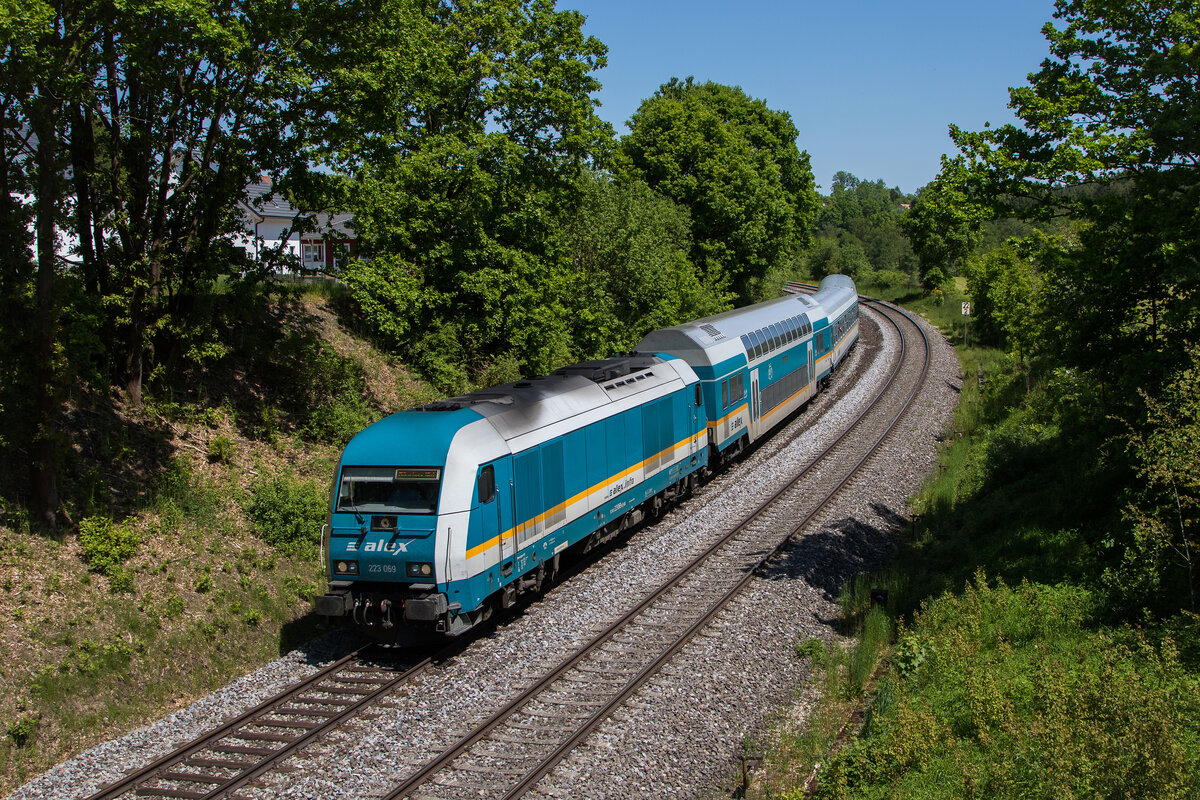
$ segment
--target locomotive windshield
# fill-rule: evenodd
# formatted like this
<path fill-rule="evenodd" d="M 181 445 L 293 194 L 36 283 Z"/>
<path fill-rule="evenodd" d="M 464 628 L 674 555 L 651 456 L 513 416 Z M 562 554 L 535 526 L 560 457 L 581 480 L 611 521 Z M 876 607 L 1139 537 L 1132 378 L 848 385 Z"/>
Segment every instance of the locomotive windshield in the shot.
<path fill-rule="evenodd" d="M 336 509 L 340 511 L 366 513 L 436 514 L 440 482 L 440 468 L 356 467 L 343 467 Z"/>

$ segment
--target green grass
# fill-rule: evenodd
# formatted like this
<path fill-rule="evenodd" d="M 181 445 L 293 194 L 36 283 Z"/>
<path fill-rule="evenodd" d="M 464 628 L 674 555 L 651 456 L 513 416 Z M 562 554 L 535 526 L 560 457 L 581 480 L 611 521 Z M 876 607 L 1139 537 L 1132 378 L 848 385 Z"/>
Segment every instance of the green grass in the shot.
<path fill-rule="evenodd" d="M 1079 587 L 991 583 L 981 575 L 961 593 L 944 595 L 923 607 L 900 640 L 906 655 L 888 675 L 888 702 L 875 704 L 863 734 L 822 769 L 820 798 L 912 797 L 933 798 L 1125 797 L 1194 798 L 1200 790 L 1200 678 L 1181 666 L 1173 641 L 1155 642 L 1134 631 L 1096 629 L 1089 623 L 1094 599 Z"/>
<path fill-rule="evenodd" d="M 846 652 L 805 642 L 797 650 L 817 667 L 813 685 L 823 696 L 801 731 L 783 731 L 764 768 L 769 779 L 747 796 L 790 799 L 808 796 L 798 788 L 820 763 L 818 797 L 827 798 L 1192 798 L 1200 796 L 1200 619 L 1183 613 L 1133 629 L 1116 610 L 1104 575 L 1126 478 L 1114 465 L 1111 446 L 1087 425 L 1088 397 L 1071 395 L 1068 376 L 1052 376 L 1048 386 L 1029 381 L 1023 366 L 999 351 L 963 346 L 959 300 L 908 299 L 958 344 L 964 379 L 952 429 L 947 432 L 938 468 L 913 501 L 914 518 L 892 563 L 879 574 L 860 576 L 846 586 L 840 599 L 844 627 L 852 633 L 865 629 L 871 587 L 888 586 L 887 610 L 898 623 L 896 641 L 881 654 L 889 666 L 873 685 L 863 679 L 869 668 L 852 666 L 862 640 Z M 849 716 L 860 684 L 872 697 L 862 733 L 832 753 L 833 740 Z"/>
<path fill-rule="evenodd" d="M 113 405 L 106 391 L 72 398 L 80 428 L 61 432 L 72 445 L 64 460 L 59 487 L 71 526 L 54 534 L 39 534 L 16 497 L 0 495 L 0 612 L 8 621 L 0 633 L 6 659 L 0 678 L 0 795 L 77 752 L 166 714 L 302 643 L 317 632 L 310 600 L 324 588 L 316 553 L 328 486 L 345 439 L 377 416 L 439 396 L 400 365 L 342 326 L 323 299 L 345 296 L 334 285 L 275 285 L 271 291 L 253 291 L 229 282 L 220 294 L 217 338 L 229 351 L 215 363 L 188 369 L 170 386 L 156 384 L 141 414 Z"/>

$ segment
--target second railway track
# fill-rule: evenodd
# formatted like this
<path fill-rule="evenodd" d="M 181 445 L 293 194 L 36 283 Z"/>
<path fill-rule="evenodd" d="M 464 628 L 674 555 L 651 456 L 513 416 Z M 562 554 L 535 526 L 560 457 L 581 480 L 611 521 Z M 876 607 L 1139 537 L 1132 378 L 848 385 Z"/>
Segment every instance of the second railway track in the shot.
<path fill-rule="evenodd" d="M 802 531 L 880 447 L 920 389 L 928 369 L 929 349 L 923 330 L 895 308 L 878 303 L 877 308 L 901 334 L 902 347 L 891 377 L 872 403 L 841 436 L 748 517 L 613 624 L 386 795 L 387 800 L 474 797 L 514 798 L 523 796 L 708 623 L 794 535 Z M 819 469 L 823 473 L 839 475 L 833 482 L 825 478 L 826 491 L 811 494 L 807 478 Z M 860 440 L 859 446 L 842 446 L 852 437 Z"/>

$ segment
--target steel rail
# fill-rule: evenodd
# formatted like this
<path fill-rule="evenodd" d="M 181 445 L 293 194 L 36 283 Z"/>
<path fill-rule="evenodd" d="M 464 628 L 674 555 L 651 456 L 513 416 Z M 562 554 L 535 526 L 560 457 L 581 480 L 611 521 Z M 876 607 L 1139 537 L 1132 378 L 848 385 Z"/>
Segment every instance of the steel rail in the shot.
<path fill-rule="evenodd" d="M 267 770 L 282 757 L 295 751 L 316 737 L 329 731 L 345 719 L 388 692 L 429 668 L 438 656 L 429 657 L 384 682 L 379 688 L 359 697 L 353 704 L 313 725 L 300 736 L 283 744 L 278 750 L 255 761 L 246 763 L 244 770 L 228 777 L 226 781 L 206 792 L 152 790 L 142 786 L 156 780 L 175 780 L 161 777 L 168 768 L 179 765 L 225 738 L 235 738 L 238 730 L 249 726 L 328 679 L 334 678 L 338 672 L 362 663 L 365 652 L 375 647 L 369 646 L 348 655 L 233 718 L 94 793 L 86 800 L 110 800 L 135 789 L 146 791 L 162 792 L 161 796 L 189 798 L 211 798 L 238 788 Z M 229 769 L 240 769 L 230 764 Z"/>
<path fill-rule="evenodd" d="M 455 745 L 459 754 L 480 739 L 527 699 L 613 636 L 629 621 L 672 588 L 738 533 L 752 523 L 845 439 L 886 394 L 900 371 L 905 355 L 905 339 L 901 333 L 901 350 L 894 369 L 883 388 L 873 400 L 835 440 L 805 466 L 790 483 L 776 492 L 751 515 L 693 560 L 675 576 L 578 652 L 495 714 L 484 726 Z M 360 650 L 345 657 L 206 733 L 91 795 L 87 800 L 109 800 L 147 783 L 157 780 L 186 779 L 185 774 L 167 772 L 171 766 L 179 765 L 225 738 L 238 738 L 230 734 L 265 716 L 341 670 L 354 665 L 363 657 Z M 269 770 L 280 760 L 359 712 L 376 700 L 462 648 L 464 642 L 457 642 L 392 678 L 341 711 L 307 727 L 302 735 L 283 743 L 282 747 L 254 762 L 247 762 L 244 768 L 204 794 L 182 790 L 145 790 L 166 796 L 193 798 L 215 798 L 239 788 Z M 412 777 L 428 775 L 455 756 L 440 757 Z M 387 797 L 400 797 L 407 793 L 403 788 L 411 783 L 413 788 L 422 781 L 410 780 Z M 670 652 L 675 652 L 693 634 L 689 633 Z M 739 589 L 753 574 L 753 569 L 739 584 Z M 709 619 L 716 610 L 711 610 L 701 619 Z M 900 330 L 895 321 L 885 314 L 885 318 Z M 772 553 L 787 543 L 785 539 Z"/>
<path fill-rule="evenodd" d="M 523 796 L 577 746 L 592 733 L 620 706 L 678 652 L 725 607 L 729 604 L 764 566 L 787 546 L 793 537 L 813 521 L 878 450 L 910 407 L 923 384 L 928 373 L 930 354 L 928 338 L 921 326 L 908 318 L 920 333 L 925 343 L 925 356 L 921 372 L 910 393 L 887 427 L 854 465 L 826 495 L 811 512 L 789 530 L 788 534 L 767 554 L 745 573 L 739 581 L 712 604 L 702 617 L 698 619 L 666 650 L 644 668 L 600 709 L 598 710 L 549 756 L 503 796 L 503 800 L 512 800 Z M 907 316 L 907 313 L 889 304 L 879 303 Z"/>

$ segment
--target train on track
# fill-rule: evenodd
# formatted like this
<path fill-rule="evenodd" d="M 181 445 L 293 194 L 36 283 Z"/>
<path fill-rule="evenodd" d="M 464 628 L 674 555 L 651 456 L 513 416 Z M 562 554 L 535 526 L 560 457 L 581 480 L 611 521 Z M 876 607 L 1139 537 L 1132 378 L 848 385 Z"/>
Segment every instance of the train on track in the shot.
<path fill-rule="evenodd" d="M 647 334 L 633 353 L 564 367 L 547 376 L 493 387 L 391 415 L 359 432 L 345 447 L 336 473 L 321 544 L 329 582 L 328 593 L 315 599 L 315 611 L 387 640 L 406 641 L 428 634 L 459 635 L 555 578 L 564 551 L 588 551 L 682 499 L 706 476 L 778 426 L 816 394 L 858 339 L 858 302 L 853 280 L 841 274 L 824 278 L 815 294 L 786 296 Z"/>

